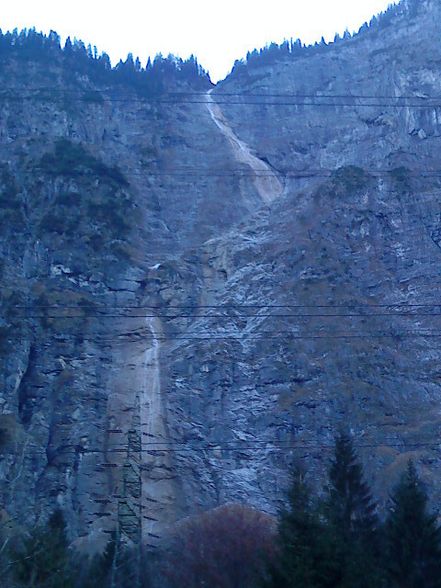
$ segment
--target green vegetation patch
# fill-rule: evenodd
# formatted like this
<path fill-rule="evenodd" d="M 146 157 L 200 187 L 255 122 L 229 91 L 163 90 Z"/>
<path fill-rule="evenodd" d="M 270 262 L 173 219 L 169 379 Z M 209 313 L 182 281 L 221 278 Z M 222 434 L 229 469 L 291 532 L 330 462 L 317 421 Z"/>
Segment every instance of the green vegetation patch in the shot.
<path fill-rule="evenodd" d="M 102 251 L 111 241 L 125 238 L 131 229 L 134 205 L 132 194 L 127 190 L 128 182 L 116 167 L 109 167 L 91 154 L 81 145 L 63 139 L 56 142 L 54 152 L 45 154 L 41 160 L 41 168 L 52 175 L 60 176 L 69 176 L 76 179 L 74 187 L 71 182 L 56 194 L 51 206 L 38 221 L 41 234 L 56 234 L 68 239 L 81 238 L 84 243 L 88 244 L 96 251 Z M 97 177 L 100 181 L 96 183 Z"/>
<path fill-rule="evenodd" d="M 102 93 L 99 92 L 94 90 L 88 90 L 83 93 L 82 98 L 83 101 L 91 103 L 100 104 L 100 105 L 104 104 L 104 99 Z"/>
<path fill-rule="evenodd" d="M 47 213 L 40 222 L 40 230 L 43 232 L 52 233 L 56 233 L 60 235 L 73 236 L 76 234 L 80 221 L 80 214 L 71 215 L 73 214 L 66 215 L 62 210 L 56 210 L 56 209 Z"/>
<path fill-rule="evenodd" d="M 11 206 L 15 205 L 18 200 L 18 189 L 15 182 L 14 178 L 8 169 L 5 165 L 0 165 L 0 207 Z"/>
<path fill-rule="evenodd" d="M 46 330 L 55 329 L 65 332 L 75 333 L 80 325 L 84 325 L 90 314 L 94 314 L 98 308 L 92 294 L 82 291 L 62 289 L 51 289 L 44 281 L 33 285 L 33 300 L 32 304 L 36 309 L 35 314 L 39 319 L 41 327 Z"/>
<path fill-rule="evenodd" d="M 355 166 L 346 166 L 340 168 L 333 172 L 330 179 L 319 187 L 314 196 L 316 203 L 322 199 L 329 200 L 344 200 L 351 199 L 367 187 L 372 178 L 366 171 L 359 167 Z"/>
<path fill-rule="evenodd" d="M 355 166 L 346 166 L 338 169 L 333 175 L 333 181 L 337 186 L 342 187 L 349 193 L 356 192 L 366 187 L 369 180 L 369 176 L 362 168 Z"/>
<path fill-rule="evenodd" d="M 22 431 L 20 423 L 18 422 L 13 414 L 0 414 L 0 451 L 6 448 L 15 442 L 19 441 L 21 436 Z"/>
<path fill-rule="evenodd" d="M 0 165 L 0 224 L 5 226 L 10 225 L 14 225 L 21 222 L 23 218 L 21 207 L 21 201 L 18 188 L 16 184 L 15 179 L 6 165 Z"/>
<path fill-rule="evenodd" d="M 395 168 L 390 171 L 390 176 L 398 189 L 402 191 L 405 190 L 409 190 L 411 187 L 411 173 L 410 169 L 404 166 L 399 167 Z"/>
<path fill-rule="evenodd" d="M 69 191 L 58 194 L 55 200 L 55 203 L 61 206 L 71 207 L 78 206 L 81 202 L 81 194 L 77 192 Z"/>
<path fill-rule="evenodd" d="M 99 160 L 89 152 L 79 143 L 74 143 L 66 139 L 60 139 L 55 144 L 55 148 L 53 153 L 47 153 L 40 159 L 39 168 L 43 171 L 55 175 L 65 175 L 70 176 L 87 175 L 91 175 L 111 181 L 120 186 L 128 186 L 128 182 L 120 170 L 115 166 L 112 167 Z"/>
<path fill-rule="evenodd" d="M 9 339 L 11 335 L 11 328 L 7 326 L 0 326 L 0 352 L 3 352 L 7 350 L 9 343 Z"/>

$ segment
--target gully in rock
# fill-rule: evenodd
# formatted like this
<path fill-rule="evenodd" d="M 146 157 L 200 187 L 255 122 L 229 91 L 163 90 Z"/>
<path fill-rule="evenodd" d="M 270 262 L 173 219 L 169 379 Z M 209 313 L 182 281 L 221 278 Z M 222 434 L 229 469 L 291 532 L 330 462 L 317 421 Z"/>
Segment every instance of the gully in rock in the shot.
<path fill-rule="evenodd" d="M 231 145 L 236 159 L 239 162 L 249 166 L 252 170 L 254 174 L 254 183 L 257 191 L 262 200 L 267 204 L 279 197 L 283 194 L 284 187 L 274 170 L 266 163 L 251 153 L 250 149 L 246 143 L 239 139 L 229 125 L 218 104 L 214 101 L 211 88 L 206 95 L 206 104 L 211 117 L 224 136 L 228 139 Z"/>
<path fill-rule="evenodd" d="M 162 396 L 161 383 L 160 350 L 161 324 L 156 317 L 147 317 L 146 322 L 147 328 L 151 334 L 151 345 L 145 350 L 145 375 L 140 406 L 140 413 L 142 444 L 142 533 L 144 541 L 149 544 L 154 544 L 161 537 L 159 532 L 166 522 L 164 518 L 170 514 L 169 504 L 174 498 L 174 490 L 172 481 L 169 451 L 167 449 L 166 409 Z"/>

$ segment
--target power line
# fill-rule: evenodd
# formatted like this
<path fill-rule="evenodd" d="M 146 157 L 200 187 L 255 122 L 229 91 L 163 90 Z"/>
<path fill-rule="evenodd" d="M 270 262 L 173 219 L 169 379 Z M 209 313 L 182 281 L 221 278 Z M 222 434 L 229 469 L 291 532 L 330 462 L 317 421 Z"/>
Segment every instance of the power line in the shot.
<path fill-rule="evenodd" d="M 220 446 L 224 448 L 258 448 L 265 444 L 270 444 L 276 447 L 290 447 L 294 445 L 293 439 L 287 442 L 253 438 L 253 439 L 242 440 L 234 439 L 230 441 L 224 439 L 180 441 L 173 440 L 161 441 L 141 441 L 142 446 L 173 446 L 177 447 L 182 446 L 187 446 L 205 449 L 206 448 L 217 448 Z M 410 423 L 373 423 L 361 424 L 362 428 L 369 428 L 369 429 L 388 426 L 398 426 L 403 427 Z M 439 435 L 436 439 L 427 435 L 418 436 L 420 440 L 415 443 L 421 444 L 439 442 L 441 445 L 441 431 Z M 300 439 L 301 443 L 309 446 L 313 446 L 317 443 L 316 439 Z M 123 430 L 118 429 L 116 430 L 108 430 L 107 434 L 124 434 Z M 375 441 L 380 447 L 391 442 L 388 440 Z M 112 449 L 123 450 L 125 447 L 120 444 Z M 153 435 L 149 433 L 143 433 L 141 429 L 141 436 L 147 436 L 152 437 Z M 406 441 L 401 440 L 396 442 L 401 444 Z M 404 429 L 403 434 L 408 434 Z"/>
<path fill-rule="evenodd" d="M 207 92 L 163 92 L 157 95 L 143 96 L 107 96 L 111 93 L 115 94 L 119 91 L 114 87 L 100 88 L 84 88 L 72 90 L 47 86 L 37 87 L 3 87 L 0 93 L 0 97 L 6 94 L 8 98 L 13 92 L 17 97 L 21 97 L 23 92 L 30 94 L 48 93 L 56 95 L 69 96 L 92 99 L 101 96 L 121 100 L 150 101 L 154 102 L 166 99 L 177 99 L 182 97 L 203 98 L 203 104 L 211 103 L 207 98 Z M 308 99 L 312 100 L 321 99 L 347 99 L 370 100 L 382 100 L 393 102 L 402 100 L 429 101 L 441 101 L 441 95 L 404 95 L 399 96 L 392 94 L 357 94 L 351 93 L 333 94 L 301 93 L 297 92 L 293 93 L 287 92 L 283 93 L 265 92 L 225 92 L 221 90 L 210 94 L 216 103 L 218 98 L 257 98 Z"/>
<path fill-rule="evenodd" d="M 339 102 L 316 102 L 323 97 L 313 95 L 309 96 L 305 95 L 302 99 L 295 99 L 273 102 L 258 100 L 216 100 L 215 104 L 221 106 L 235 105 L 240 106 L 295 106 L 318 107 L 355 107 L 359 108 L 366 107 L 416 108 L 441 108 L 441 102 L 433 102 L 429 104 L 419 102 L 402 104 L 392 100 L 380 102 L 357 103 L 340 101 L 350 99 L 356 101 L 363 98 L 349 95 L 342 97 L 328 96 L 326 100 L 335 99 Z M 136 97 L 124 97 L 118 98 L 106 96 L 80 96 L 76 94 L 65 93 L 61 95 L 47 96 L 29 95 L 11 96 L 13 95 L 0 96 L 0 101 L 41 101 L 45 102 L 56 101 L 63 101 L 67 96 L 71 101 L 82 102 L 87 102 L 98 106 L 102 103 L 128 103 L 172 105 L 207 105 L 209 101 L 195 99 L 177 100 L 172 98 Z M 93 90 L 84 90 L 88 92 L 98 93 Z"/>
<path fill-rule="evenodd" d="M 22 315 L 14 314 L 12 318 L 35 319 L 58 319 L 97 318 L 160 318 L 173 320 L 187 318 L 193 318 L 197 319 L 201 318 L 237 320 L 252 318 L 295 318 L 299 319 L 306 318 L 367 318 L 400 317 L 408 318 L 415 317 L 437 317 L 441 316 L 441 312 L 432 313 L 422 312 L 411 312 L 405 313 L 401 312 L 395 313 L 367 313 L 311 314 L 247 314 L 233 315 L 207 314 L 203 315 L 199 314 L 176 314 L 166 315 L 158 314 L 154 315 L 142 314 L 109 314 L 89 313 L 87 312 L 83 314 L 59 315 L 40 314 L 36 315 Z M 79 307 L 78 311 L 87 310 Z"/>
<path fill-rule="evenodd" d="M 248 97 L 267 98 L 265 97 L 279 98 L 328 99 L 332 99 L 336 98 L 343 99 L 351 98 L 356 99 L 378 99 L 394 101 L 397 100 L 411 100 L 428 101 L 441 100 L 441 95 L 404 95 L 398 96 L 391 94 L 331 94 L 291 93 L 287 92 L 283 93 L 263 92 L 225 92 L 221 90 L 212 93 L 211 96 L 216 100 L 217 97 Z M 205 92 L 169 92 L 164 95 L 171 97 L 188 96 L 193 96 L 202 97 L 208 94 Z M 52 88 L 47 87 L 35 91 L 50 90 Z M 99 92 L 112 91 L 110 88 L 107 90 L 99 90 Z M 13 91 L 14 88 L 2 90 L 5 91 Z M 63 90 L 57 90 L 62 92 Z"/>
<path fill-rule="evenodd" d="M 172 308 L 165 305 L 160 309 L 172 314 L 146 314 L 152 311 L 152 307 L 113 306 L 109 305 L 99 308 L 87 306 L 41 305 L 37 304 L 33 306 L 14 306 L 9 308 L 11 314 L 10 319 L 48 319 L 57 320 L 98 319 L 107 318 L 114 319 L 157 318 L 174 320 L 183 319 L 218 319 L 232 321 L 257 318 L 261 319 L 276 318 L 311 319 L 358 318 L 365 319 L 393 317 L 398 318 L 426 317 L 432 318 L 441 316 L 441 312 L 434 312 L 422 311 L 419 309 L 428 309 L 440 307 L 438 305 L 392 305 L 345 305 L 340 307 L 336 305 L 275 306 L 247 307 L 212 306 L 202 307 L 175 307 L 180 310 L 188 310 L 184 313 L 173 313 Z M 265 312 L 248 314 L 244 311 L 248 308 L 253 311 L 260 309 L 265 311 L 270 308 L 277 309 L 298 309 L 304 310 L 312 308 L 323 309 L 328 308 L 334 310 L 338 308 L 365 308 L 365 312 L 319 312 L 283 313 L 269 314 Z M 240 313 L 231 315 L 207 313 L 203 314 L 187 312 L 193 309 L 198 310 L 228 311 L 236 313 L 240 308 Z M 371 312 L 374 308 L 387 309 L 398 308 L 396 312 Z M 47 312 L 61 311 L 70 311 L 71 314 L 49 314 Z M 19 312 L 30 310 L 33 314 L 21 313 Z M 35 310 L 40 310 L 40 314 L 35 314 Z M 147 311 L 138 315 L 141 310 Z M 72 311 L 80 313 L 72 315 Z M 114 314 L 115 310 L 120 312 Z M 135 310 L 137 314 L 132 314 Z"/>
<path fill-rule="evenodd" d="M 319 450 L 334 450 L 336 445 L 330 444 L 287 444 L 279 445 L 269 441 L 267 443 L 272 447 L 264 447 L 261 445 L 248 445 L 240 446 L 224 445 L 206 446 L 202 448 L 188 447 L 184 447 L 180 448 L 172 447 L 153 449 L 144 449 L 143 447 L 132 453 L 143 454 L 147 453 L 151 454 L 174 452 L 195 452 L 218 451 L 234 451 L 261 450 L 259 451 L 309 450 L 314 449 Z M 398 441 L 394 443 L 388 442 L 380 442 L 352 445 L 357 449 L 373 449 L 382 447 L 397 448 L 413 448 L 413 449 L 438 445 L 437 450 L 440 451 L 441 438 L 428 442 L 414 442 Z M 98 454 L 115 453 L 127 453 L 130 449 L 127 447 L 111 448 L 107 447 L 102 449 L 96 449 L 80 448 L 78 452 L 87 454 L 100 453 Z M 75 453 L 70 448 L 69 453 Z"/>
<path fill-rule="evenodd" d="M 170 305 L 166 304 L 158 305 L 117 305 L 107 304 L 101 308 L 108 309 L 140 310 L 171 309 L 219 309 L 223 310 L 230 309 L 266 309 L 270 308 L 279 309 L 307 309 L 314 308 L 323 309 L 328 308 L 332 309 L 339 308 L 399 308 L 432 308 L 437 307 L 441 308 L 441 302 L 427 303 L 409 303 L 405 302 L 389 303 L 358 303 L 337 304 L 314 304 L 304 305 L 294 304 L 290 305 L 258 304 L 231 305 L 227 304 L 217 305 Z M 76 305 L 40 304 L 30 305 L 12 305 L 11 308 L 18 309 L 33 309 L 37 308 L 54 309 L 78 309 L 88 308 L 88 305 L 80 306 Z M 3 287 L 0 291 L 8 289 Z"/>
<path fill-rule="evenodd" d="M 415 339 L 419 338 L 436 339 L 441 338 L 441 331 L 431 332 L 407 331 L 406 332 L 386 333 L 372 333 L 368 334 L 354 333 L 326 334 L 298 334 L 289 332 L 283 333 L 279 332 L 273 335 L 269 335 L 263 332 L 258 336 L 253 334 L 238 336 L 230 334 L 201 336 L 180 335 L 162 335 L 158 336 L 148 335 L 142 335 L 138 333 L 122 333 L 118 336 L 110 338 L 106 338 L 98 336 L 94 337 L 85 337 L 80 335 L 81 342 L 90 341 L 97 343 L 138 343 L 148 341 L 233 341 L 240 341 L 244 342 L 255 341 L 277 341 L 286 340 L 290 341 L 301 340 L 352 340 L 375 339 Z M 61 336 L 52 335 L 53 340 L 51 344 L 45 342 L 45 346 L 49 346 L 62 343 L 73 342 L 78 339 L 78 335 L 73 334 L 71 339 L 63 338 L 62 340 Z M 9 340 L 16 342 L 19 340 L 27 342 L 30 339 L 21 337 L 17 338 L 10 336 Z"/>
<path fill-rule="evenodd" d="M 272 177 L 277 175 L 291 179 L 331 178 L 343 168 L 327 169 L 321 169 L 304 171 L 285 169 L 252 170 L 244 169 L 220 169 L 216 171 L 209 171 L 205 168 L 198 168 L 194 167 L 185 169 L 169 168 L 163 170 L 146 168 L 143 172 L 117 168 L 123 174 L 130 174 L 131 177 L 140 177 L 144 178 L 147 176 L 162 177 L 175 176 L 179 177 L 183 176 L 200 177 Z M 58 171 L 49 169 L 46 167 L 33 167 L 28 173 L 39 172 L 55 176 L 65 175 L 74 176 L 84 176 L 94 172 L 93 168 L 88 169 L 86 164 L 85 170 L 78 170 Z M 434 170 L 418 171 L 405 169 L 405 176 L 415 178 L 437 178 L 441 177 L 441 170 Z M 389 177 L 394 178 L 394 172 L 397 170 L 393 168 L 384 170 L 378 169 L 369 169 L 363 168 L 363 172 L 368 176 L 379 177 Z M 424 195 L 438 195 L 440 192 L 423 192 Z"/>
<path fill-rule="evenodd" d="M 226 96 L 227 97 L 256 97 L 303 98 L 314 99 L 321 98 L 330 99 L 334 98 L 347 99 L 345 98 L 368 99 L 403 100 L 418 100 L 422 101 L 433 100 L 441 100 L 441 95 L 405 95 L 397 96 L 393 94 L 320 94 L 297 93 L 247 92 L 226 92 L 219 90 L 211 94 L 213 98 Z M 89 92 L 95 95 L 104 93 L 115 92 L 115 87 L 109 87 L 100 89 L 88 88 L 72 90 L 67 90 L 63 88 L 55 88 L 50 86 L 30 87 L 3 87 L 0 94 L 11 92 L 46 92 L 78 95 L 79 92 Z M 174 97 L 187 96 L 206 97 L 208 92 L 198 92 L 181 91 L 177 92 L 163 92 L 160 97 Z M 155 100 L 154 96 L 145 98 Z"/>

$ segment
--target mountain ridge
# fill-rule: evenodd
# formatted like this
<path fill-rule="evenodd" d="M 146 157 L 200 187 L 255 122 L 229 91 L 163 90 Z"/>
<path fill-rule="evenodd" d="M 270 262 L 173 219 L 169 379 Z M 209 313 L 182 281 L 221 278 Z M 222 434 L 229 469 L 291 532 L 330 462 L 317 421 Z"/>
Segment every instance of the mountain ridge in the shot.
<path fill-rule="evenodd" d="M 209 94 L 219 110 L 214 118 L 204 93 L 198 100 L 140 100 L 138 90 L 129 82 L 121 95 L 55 60 L 42 69 L 36 61 L 0 54 L 0 81 L 15 80 L 14 87 L 52 87 L 26 99 L 5 94 L 0 102 L 0 181 L 2 285 L 0 427 L 8 432 L 0 460 L 1 504 L 18 521 L 46 518 L 56 505 L 63 507 L 72 541 L 104 543 L 115 526 L 129 540 L 157 547 L 178 518 L 228 502 L 243 502 L 272 513 L 283 503 L 288 470 L 294 460 L 306 461 L 315 485 L 320 485 L 335 431 L 344 426 L 352 430 L 378 496 L 384 501 L 404 462 L 414 456 L 439 505 L 441 488 L 437 480 L 439 419 L 439 341 L 436 337 L 440 246 L 439 175 L 438 142 L 441 122 L 438 103 L 417 95 L 440 95 L 438 31 L 438 2 L 428 2 L 415 18 L 397 12 L 401 24 L 380 35 L 374 29 L 301 59 L 284 59 L 230 76 Z M 284 191 L 264 204 L 256 180 L 260 172 L 283 179 Z M 172 74 L 175 95 L 196 90 L 184 76 Z M 281 105 L 274 96 L 309 97 Z M 408 310 L 418 303 L 431 305 L 428 314 Z M 368 106 L 357 96 L 382 96 Z M 250 100 L 249 93 L 273 98 Z M 248 154 L 238 161 L 238 146 Z M 202 74 L 205 93 L 211 88 Z"/>

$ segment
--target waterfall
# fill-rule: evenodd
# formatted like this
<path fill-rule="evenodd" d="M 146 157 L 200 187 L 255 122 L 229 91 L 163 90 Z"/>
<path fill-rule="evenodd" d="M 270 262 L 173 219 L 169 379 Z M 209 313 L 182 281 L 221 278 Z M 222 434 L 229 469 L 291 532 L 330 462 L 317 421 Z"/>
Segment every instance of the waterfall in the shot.
<path fill-rule="evenodd" d="M 206 93 L 206 102 L 208 110 L 213 121 L 230 143 L 237 161 L 249 166 L 254 173 L 254 183 L 257 191 L 261 198 L 265 203 L 269 203 L 283 194 L 284 187 L 274 170 L 264 161 L 253 155 L 248 145 L 237 137 L 224 116 L 221 109 L 212 96 L 212 89 Z"/>
<path fill-rule="evenodd" d="M 174 477 L 171 465 L 170 452 L 166 423 L 166 409 L 161 387 L 160 345 L 161 327 L 159 319 L 152 317 L 146 317 L 147 330 L 151 333 L 151 341 L 145 351 L 144 360 L 145 373 L 140 405 L 141 437 L 142 458 L 141 473 L 142 495 L 141 499 L 142 509 L 142 535 L 144 543 L 154 546 L 160 538 L 160 533 L 169 520 L 173 511 L 174 495 Z"/>

